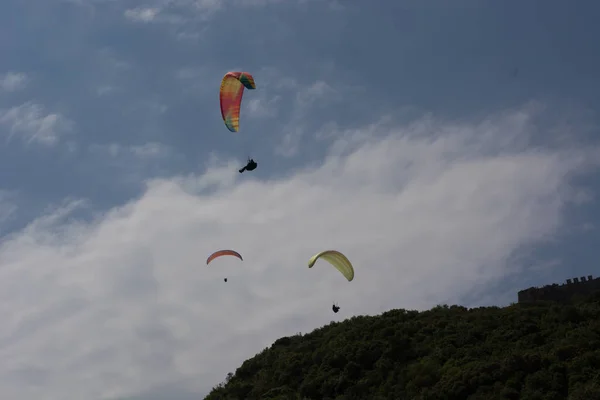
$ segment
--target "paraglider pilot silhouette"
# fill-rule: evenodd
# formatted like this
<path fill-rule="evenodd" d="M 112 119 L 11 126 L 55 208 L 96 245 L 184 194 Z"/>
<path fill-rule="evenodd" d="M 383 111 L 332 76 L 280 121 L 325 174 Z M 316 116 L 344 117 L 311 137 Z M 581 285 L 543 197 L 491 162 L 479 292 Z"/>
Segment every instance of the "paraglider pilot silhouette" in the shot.
<path fill-rule="evenodd" d="M 257 168 L 257 164 L 253 159 L 249 158 L 246 165 L 238 171 L 241 173 L 242 173 L 245 171 L 252 171 Z"/>
<path fill-rule="evenodd" d="M 338 306 L 334 303 L 332 307 L 333 312 L 336 313 L 340 310 L 340 307 Z"/>

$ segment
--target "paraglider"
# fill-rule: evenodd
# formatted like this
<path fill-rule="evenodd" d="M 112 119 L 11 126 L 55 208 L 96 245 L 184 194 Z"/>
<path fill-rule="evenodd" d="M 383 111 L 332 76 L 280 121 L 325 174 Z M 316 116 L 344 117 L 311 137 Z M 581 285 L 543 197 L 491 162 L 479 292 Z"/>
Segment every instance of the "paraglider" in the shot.
<path fill-rule="evenodd" d="M 243 261 L 241 254 L 233 250 L 220 250 L 211 254 L 207 259 L 206 263 L 207 265 L 215 259 L 227 255 L 236 257 Z M 224 282 L 227 282 L 227 278 L 224 278 Z"/>
<path fill-rule="evenodd" d="M 231 132 L 235 132 L 239 131 L 240 108 L 244 90 L 244 88 L 249 89 L 256 89 L 256 87 L 253 76 L 247 72 L 227 72 L 223 78 L 220 88 L 220 105 L 222 118 L 226 126 Z"/>
<path fill-rule="evenodd" d="M 227 128 L 232 132 L 238 132 L 239 128 L 240 110 L 244 89 L 252 90 L 257 88 L 253 77 L 249 72 L 236 71 L 225 73 L 220 88 L 220 106 L 222 118 Z M 253 170 L 257 167 L 257 163 L 253 159 L 249 159 L 247 165 L 239 170 L 240 173 Z"/>
<path fill-rule="evenodd" d="M 247 164 L 243 168 L 239 169 L 239 172 L 242 173 L 247 170 L 248 171 L 252 171 L 257 168 L 257 164 L 253 159 L 249 158 Z"/>
<path fill-rule="evenodd" d="M 215 259 L 226 255 L 234 256 L 238 258 L 243 261 L 241 254 L 233 250 L 220 250 L 211 254 L 207 259 L 206 263 L 207 265 Z"/>
<path fill-rule="evenodd" d="M 312 268 L 316 261 L 320 258 L 322 258 L 327 261 L 339 271 L 348 281 L 352 281 L 354 277 L 354 270 L 352 265 L 348 259 L 343 254 L 338 251 L 334 250 L 327 250 L 318 253 L 311 257 L 308 263 L 308 267 Z"/>
<path fill-rule="evenodd" d="M 334 250 L 327 250 L 318 253 L 311 257 L 308 263 L 308 267 L 312 268 L 318 259 L 322 258 L 327 261 L 339 271 L 349 282 L 353 280 L 354 276 L 354 269 L 348 258 L 338 251 Z M 332 307 L 333 312 L 337 313 L 341 308 L 334 303 Z"/>

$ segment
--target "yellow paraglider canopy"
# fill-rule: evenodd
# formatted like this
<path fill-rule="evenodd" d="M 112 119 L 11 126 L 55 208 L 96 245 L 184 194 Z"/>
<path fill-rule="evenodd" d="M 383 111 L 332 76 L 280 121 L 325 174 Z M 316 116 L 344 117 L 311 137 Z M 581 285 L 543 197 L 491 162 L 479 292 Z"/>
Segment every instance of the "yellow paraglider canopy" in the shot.
<path fill-rule="evenodd" d="M 352 281 L 354 277 L 354 269 L 348 258 L 338 251 L 332 250 L 327 250 L 318 253 L 311 257 L 308 263 L 308 267 L 312 268 L 316 261 L 320 258 L 322 258 L 327 261 L 343 274 L 342 275 L 349 281 Z"/>

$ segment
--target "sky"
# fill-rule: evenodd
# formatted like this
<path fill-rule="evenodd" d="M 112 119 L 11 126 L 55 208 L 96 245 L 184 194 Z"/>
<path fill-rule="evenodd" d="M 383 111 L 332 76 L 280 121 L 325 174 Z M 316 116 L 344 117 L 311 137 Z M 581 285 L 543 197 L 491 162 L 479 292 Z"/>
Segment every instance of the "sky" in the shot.
<path fill-rule="evenodd" d="M 187 400 L 202 398 L 230 372 L 282 336 L 309 332 L 329 322 L 399 308 L 423 310 L 439 304 L 506 305 L 516 301 L 518 290 L 597 273 L 600 174 L 600 54 L 597 50 L 599 5 L 598 1 L 518 0 L 393 1 L 326 0 L 3 0 L 0 4 L 0 370 L 0 399 Z M 218 90 L 226 71 L 252 72 L 258 88 L 243 94 L 239 133 L 228 132 L 220 116 Z M 323 260 L 308 270 L 310 256 L 328 248 L 344 252 L 355 266 L 355 278 L 351 283 Z M 225 256 L 206 266 L 206 257 L 218 249 L 237 249 L 245 260 Z M 255 172 L 237 173 L 249 156 L 259 163 Z M 337 315 L 330 310 L 333 301 L 342 308 Z"/>

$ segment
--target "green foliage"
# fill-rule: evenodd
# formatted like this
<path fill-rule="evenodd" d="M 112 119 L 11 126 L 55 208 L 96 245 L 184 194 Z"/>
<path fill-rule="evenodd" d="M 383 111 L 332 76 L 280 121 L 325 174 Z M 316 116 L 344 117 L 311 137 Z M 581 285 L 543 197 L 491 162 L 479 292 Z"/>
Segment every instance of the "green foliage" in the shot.
<path fill-rule="evenodd" d="M 575 304 L 561 305 L 551 303 L 468 309 L 457 306 L 439 306 L 424 312 L 393 310 L 376 317 L 354 317 L 342 323 L 333 323 L 307 334 L 278 339 L 271 347 L 245 362 L 223 383 L 214 388 L 204 400 L 399 400 L 404 399 L 427 400 L 485 400 L 506 399 L 539 400 L 566 399 L 578 400 L 600 399 L 600 298 L 596 296 Z"/>

